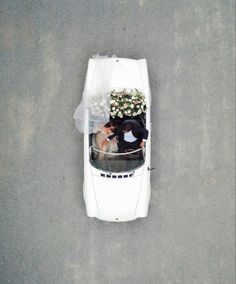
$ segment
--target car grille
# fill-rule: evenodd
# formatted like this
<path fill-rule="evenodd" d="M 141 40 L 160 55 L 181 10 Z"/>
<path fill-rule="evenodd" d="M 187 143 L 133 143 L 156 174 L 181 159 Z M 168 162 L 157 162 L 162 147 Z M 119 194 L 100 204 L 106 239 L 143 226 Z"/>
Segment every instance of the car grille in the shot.
<path fill-rule="evenodd" d="M 118 175 L 114 174 L 108 173 L 110 174 L 101 173 L 101 175 L 100 173 L 101 177 L 112 178 L 125 178 L 132 177 L 133 175 L 133 173 L 125 174 L 121 175 L 123 174 L 116 174 Z"/>

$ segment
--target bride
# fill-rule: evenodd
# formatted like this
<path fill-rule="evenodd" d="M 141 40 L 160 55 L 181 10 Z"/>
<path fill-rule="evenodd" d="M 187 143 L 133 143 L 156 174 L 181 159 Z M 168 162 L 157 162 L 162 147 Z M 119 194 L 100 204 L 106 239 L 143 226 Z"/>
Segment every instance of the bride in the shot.
<path fill-rule="evenodd" d="M 105 141 L 103 140 L 109 138 L 107 137 L 111 135 L 114 133 L 116 126 L 117 125 L 112 122 L 109 122 L 104 125 L 102 125 L 95 130 L 94 133 L 93 138 L 94 136 L 93 142 L 93 146 L 97 149 L 101 151 L 110 153 L 114 152 L 118 152 L 117 142 L 116 138 L 112 139 L 112 143 L 109 143 L 105 144 L 101 142 Z M 114 157 L 111 155 L 106 155 L 103 153 L 98 152 L 98 160 L 102 160 L 107 157 L 109 159 Z"/>

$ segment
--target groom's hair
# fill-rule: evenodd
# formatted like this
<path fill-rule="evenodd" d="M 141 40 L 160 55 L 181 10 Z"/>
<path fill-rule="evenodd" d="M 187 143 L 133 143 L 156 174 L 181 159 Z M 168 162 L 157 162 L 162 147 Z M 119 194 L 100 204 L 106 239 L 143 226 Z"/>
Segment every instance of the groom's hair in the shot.
<path fill-rule="evenodd" d="M 128 132 L 129 131 L 133 128 L 132 124 L 130 123 L 126 123 L 124 126 L 123 130 Z"/>

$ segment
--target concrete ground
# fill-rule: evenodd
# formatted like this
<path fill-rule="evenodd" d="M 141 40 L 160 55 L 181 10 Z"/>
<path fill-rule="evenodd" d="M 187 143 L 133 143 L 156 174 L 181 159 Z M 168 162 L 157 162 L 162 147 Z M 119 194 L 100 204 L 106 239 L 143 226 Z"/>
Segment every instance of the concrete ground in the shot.
<path fill-rule="evenodd" d="M 234 0 L 169 1 L 165 0 L 112 0 L 86 0 L 82 1 L 42 0 L 0 0 L 0 77 L 1 94 L 0 115 L 1 138 L 0 151 L 1 158 L 0 257 L 1 270 L 0 283 L 104 284 L 166 284 L 171 283 L 190 284 L 234 284 L 234 274 L 234 118 Z M 82 194 L 83 172 L 82 147 L 83 138 L 74 127 L 72 119 L 73 113 L 80 101 L 89 57 L 96 53 L 135 58 L 147 58 L 153 99 L 152 110 L 153 133 L 152 138 L 152 166 L 157 167 L 152 176 L 152 195 L 148 218 L 126 223 L 109 223 L 87 218 Z"/>

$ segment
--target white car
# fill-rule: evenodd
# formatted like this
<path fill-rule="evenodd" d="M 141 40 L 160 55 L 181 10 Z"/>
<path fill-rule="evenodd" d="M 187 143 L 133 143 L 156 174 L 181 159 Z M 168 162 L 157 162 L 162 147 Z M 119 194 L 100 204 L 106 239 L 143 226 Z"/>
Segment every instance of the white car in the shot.
<path fill-rule="evenodd" d="M 87 72 L 82 102 L 77 108 L 74 115 L 75 123 L 78 129 L 84 133 L 84 171 L 83 194 L 86 206 L 87 215 L 104 221 L 119 222 L 130 221 L 138 218 L 147 216 L 151 192 L 150 176 L 151 164 L 151 122 L 150 118 L 151 104 L 151 97 L 148 74 L 147 64 L 145 59 L 136 60 L 123 58 L 111 57 L 98 57 L 89 59 Z M 148 130 L 149 134 L 144 147 L 128 153 L 112 153 L 101 151 L 94 146 L 94 130 L 98 124 L 108 121 L 110 116 L 109 111 L 109 96 L 112 90 L 123 90 L 140 90 L 145 97 L 146 107 L 146 112 L 132 118 Z M 99 153 L 104 154 L 102 159 L 97 158 Z M 103 110 L 99 113 L 99 107 Z"/>

